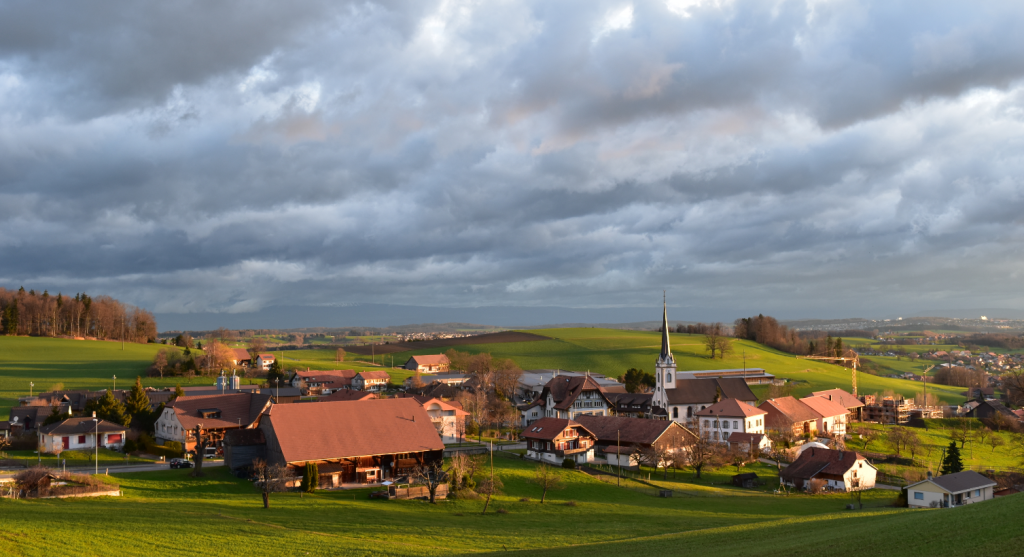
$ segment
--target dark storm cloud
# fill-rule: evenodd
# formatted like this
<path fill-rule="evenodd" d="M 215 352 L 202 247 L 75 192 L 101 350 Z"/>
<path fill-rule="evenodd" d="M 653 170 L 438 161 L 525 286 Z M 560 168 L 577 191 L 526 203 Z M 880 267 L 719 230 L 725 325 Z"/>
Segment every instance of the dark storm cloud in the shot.
<path fill-rule="evenodd" d="M 531 305 L 602 306 L 649 304 L 653 293 L 668 286 L 680 305 L 774 311 L 792 316 L 902 311 L 924 307 L 1024 306 L 1017 288 L 1021 273 L 1024 76 L 1023 9 L 1014 2 L 967 7 L 950 3 L 676 1 L 663 2 L 354 2 L 161 3 L 158 7 L 87 2 L 61 7 L 8 1 L 0 14 L 0 283 L 109 293 L 162 312 L 247 311 L 287 304 Z"/>

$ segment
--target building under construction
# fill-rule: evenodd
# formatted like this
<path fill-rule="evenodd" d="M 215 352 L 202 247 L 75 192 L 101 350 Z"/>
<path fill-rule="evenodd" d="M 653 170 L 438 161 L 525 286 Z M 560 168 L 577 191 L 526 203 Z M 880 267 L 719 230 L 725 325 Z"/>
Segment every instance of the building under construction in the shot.
<path fill-rule="evenodd" d="M 914 409 L 909 401 L 901 397 L 896 398 L 889 396 L 879 399 L 872 395 L 865 395 L 859 398 L 865 405 L 862 410 L 863 421 L 883 423 L 901 425 L 909 422 Z"/>

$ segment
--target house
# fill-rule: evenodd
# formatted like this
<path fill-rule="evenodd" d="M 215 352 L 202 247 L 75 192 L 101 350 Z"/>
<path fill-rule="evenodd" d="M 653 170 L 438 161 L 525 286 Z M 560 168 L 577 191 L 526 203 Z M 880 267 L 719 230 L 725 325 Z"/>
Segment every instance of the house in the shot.
<path fill-rule="evenodd" d="M 765 411 L 734 399 L 727 398 L 719 401 L 695 414 L 699 424 L 699 434 L 708 436 L 715 442 L 727 444 L 733 435 L 740 433 L 765 434 Z"/>
<path fill-rule="evenodd" d="M 596 373 L 572 371 L 557 369 L 532 369 L 524 370 L 519 379 L 517 387 L 516 396 L 524 402 L 536 400 L 541 394 L 545 386 L 556 377 L 589 377 L 607 392 L 626 392 L 623 384 L 615 380 Z"/>
<path fill-rule="evenodd" d="M 611 405 L 612 413 L 617 416 L 643 418 L 652 416 L 652 406 L 653 394 L 646 393 L 610 392 L 606 390 L 605 397 Z"/>
<path fill-rule="evenodd" d="M 818 423 L 824 417 L 809 406 L 790 396 L 772 399 L 768 399 L 758 407 L 766 412 L 765 421 L 768 429 L 783 431 L 790 430 L 796 436 L 808 436 L 817 434 Z"/>
<path fill-rule="evenodd" d="M 256 359 L 255 364 L 256 368 L 264 371 L 268 371 L 272 364 L 277 360 L 273 354 L 259 354 Z"/>
<path fill-rule="evenodd" d="M 770 438 L 765 433 L 754 433 L 734 432 L 729 435 L 728 442 L 729 448 L 735 450 L 755 456 L 758 452 L 768 451 L 772 446 Z"/>
<path fill-rule="evenodd" d="M 603 457 L 608 464 L 625 466 L 629 467 L 638 465 L 635 449 L 656 446 L 670 452 L 680 451 L 695 439 L 695 435 L 677 422 L 662 420 L 655 420 L 629 417 L 580 415 L 575 420 L 595 436 L 595 460 L 600 463 Z"/>
<path fill-rule="evenodd" d="M 469 414 L 457 403 L 444 401 L 436 398 L 424 399 L 413 397 L 424 408 L 444 442 L 456 442 L 465 435 L 465 419 Z"/>
<path fill-rule="evenodd" d="M 96 420 L 91 417 L 68 418 L 61 422 L 40 427 L 38 431 L 38 444 L 43 452 L 52 453 L 65 450 L 76 450 L 93 449 L 97 447 L 97 435 L 99 438 L 99 447 L 115 450 L 120 450 L 124 445 L 126 430 L 124 426 L 104 420 Z"/>
<path fill-rule="evenodd" d="M 578 422 L 566 418 L 546 417 L 538 420 L 522 431 L 521 438 L 527 443 L 527 450 L 526 457 L 548 463 L 561 465 L 565 459 L 570 459 L 580 464 L 594 461 L 596 436 Z"/>
<path fill-rule="evenodd" d="M 850 393 L 838 388 L 822 391 L 812 392 L 812 396 L 826 398 L 844 407 L 848 410 L 847 424 L 857 421 L 861 421 L 862 417 L 862 408 L 866 405 L 855 396 Z"/>
<path fill-rule="evenodd" d="M 307 404 L 277 405 L 267 409 L 260 419 L 259 426 L 265 435 L 267 461 L 272 464 L 285 464 L 301 472 L 307 463 L 317 463 L 320 476 L 320 486 L 337 487 L 345 483 L 372 483 L 404 477 L 418 467 L 442 460 L 444 445 L 428 414 L 417 401 L 407 398 Z"/>
<path fill-rule="evenodd" d="M 229 467 L 232 471 L 250 469 L 254 459 L 266 459 L 266 442 L 262 429 L 238 429 L 225 431 L 223 440 L 224 464 Z"/>
<path fill-rule="evenodd" d="M 275 386 L 265 390 L 265 394 L 271 395 L 274 404 L 283 404 L 299 402 L 303 396 L 301 389 L 293 387 L 279 387 Z"/>
<path fill-rule="evenodd" d="M 874 488 L 877 470 L 864 456 L 852 451 L 843 451 L 811 447 L 803 451 L 795 461 L 780 472 L 780 480 L 791 487 L 807 490 L 812 487 L 811 480 L 822 480 L 822 489 L 832 491 L 854 491 Z"/>
<path fill-rule="evenodd" d="M 232 349 L 232 362 L 234 366 L 246 367 L 252 364 L 252 358 L 247 350 L 240 348 Z"/>
<path fill-rule="evenodd" d="M 929 471 L 926 479 L 908 486 L 907 490 L 908 506 L 913 508 L 930 507 L 938 507 L 947 508 L 970 504 L 993 499 L 996 482 L 974 471 L 964 471 L 935 477 Z"/>
<path fill-rule="evenodd" d="M 291 386 L 303 389 L 305 394 L 330 394 L 338 390 L 353 388 L 352 383 L 358 372 L 351 370 L 334 370 L 324 371 L 307 369 L 306 371 L 296 371 L 290 379 Z"/>
<path fill-rule="evenodd" d="M 847 432 L 847 427 L 848 409 L 837 402 L 823 397 L 812 396 L 801 399 L 799 401 L 809 407 L 821 416 L 816 423 L 817 430 L 820 434 L 845 436 Z"/>
<path fill-rule="evenodd" d="M 448 371 L 450 363 L 448 357 L 442 354 L 436 355 L 423 355 L 410 357 L 403 367 L 404 369 L 418 371 L 421 373 L 439 373 Z"/>
<path fill-rule="evenodd" d="M 369 400 L 377 398 L 376 394 L 370 392 L 341 389 L 343 390 L 338 390 L 329 395 L 319 397 L 316 401 L 323 402 L 331 402 L 352 401 Z"/>
<path fill-rule="evenodd" d="M 35 403 L 29 406 L 14 407 L 10 410 L 9 419 L 12 435 L 19 435 L 36 430 L 51 414 L 55 406 L 37 404 Z M 60 413 L 69 417 L 72 416 L 71 407 L 63 403 L 60 407 Z"/>
<path fill-rule="evenodd" d="M 9 438 L 11 435 L 11 426 L 10 421 L 5 420 L 0 422 L 0 438 Z"/>
<path fill-rule="evenodd" d="M 1001 414 L 1010 421 L 1015 421 L 1018 419 L 1016 415 L 1013 411 L 1009 409 L 1000 402 L 996 400 L 979 397 L 975 406 L 965 413 L 965 417 L 983 419 L 993 419 L 996 414 Z"/>
<path fill-rule="evenodd" d="M 456 387 L 464 384 L 469 381 L 473 377 L 467 374 L 455 373 L 438 373 L 420 377 L 421 381 L 425 387 L 437 384 L 441 384 Z M 408 377 L 403 383 L 403 387 L 407 389 L 412 388 L 413 377 Z"/>
<path fill-rule="evenodd" d="M 192 396 L 182 396 L 167 404 L 155 423 L 155 437 L 158 443 L 164 444 L 168 441 L 180 442 L 187 451 L 195 448 L 194 428 L 199 425 L 213 442 L 214 446 L 220 447 L 225 432 L 234 429 L 250 429 L 256 426 L 257 420 L 261 413 L 272 404 L 270 394 L 237 393 Z"/>
<path fill-rule="evenodd" d="M 390 376 L 386 371 L 373 370 L 360 372 L 352 379 L 352 389 L 371 392 L 381 392 L 386 390 L 390 381 Z"/>
<path fill-rule="evenodd" d="M 587 376 L 554 376 L 543 388 L 540 396 L 532 403 L 520 408 L 523 425 L 528 425 L 535 419 L 543 417 L 574 419 L 580 415 L 610 415 L 613 407 L 605 394 L 604 388 L 593 379 Z"/>

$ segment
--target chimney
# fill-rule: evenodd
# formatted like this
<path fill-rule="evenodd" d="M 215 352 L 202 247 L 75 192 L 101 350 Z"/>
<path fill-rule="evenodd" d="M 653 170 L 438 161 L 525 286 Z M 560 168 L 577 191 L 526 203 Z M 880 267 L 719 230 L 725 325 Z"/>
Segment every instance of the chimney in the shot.
<path fill-rule="evenodd" d="M 933 476 L 932 471 L 930 470 L 928 471 L 927 472 L 927 478 L 928 480 L 932 480 Z"/>

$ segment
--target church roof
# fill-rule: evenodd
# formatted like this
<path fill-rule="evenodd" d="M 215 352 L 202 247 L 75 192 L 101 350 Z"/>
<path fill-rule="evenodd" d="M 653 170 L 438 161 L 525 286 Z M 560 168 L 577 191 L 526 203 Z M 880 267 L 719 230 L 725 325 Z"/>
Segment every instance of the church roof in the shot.
<path fill-rule="evenodd" d="M 723 399 L 728 398 L 746 402 L 758 400 L 743 378 L 715 378 L 713 379 L 687 379 L 677 380 L 675 388 L 665 390 L 668 404 L 672 405 L 691 404 L 713 404 L 717 394 Z"/>
<path fill-rule="evenodd" d="M 668 361 L 671 357 L 669 330 L 667 316 L 667 300 L 663 306 L 662 344 L 660 357 L 662 361 Z"/>

